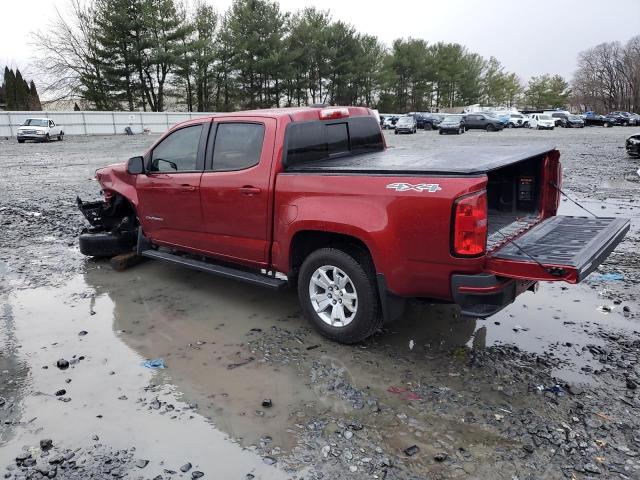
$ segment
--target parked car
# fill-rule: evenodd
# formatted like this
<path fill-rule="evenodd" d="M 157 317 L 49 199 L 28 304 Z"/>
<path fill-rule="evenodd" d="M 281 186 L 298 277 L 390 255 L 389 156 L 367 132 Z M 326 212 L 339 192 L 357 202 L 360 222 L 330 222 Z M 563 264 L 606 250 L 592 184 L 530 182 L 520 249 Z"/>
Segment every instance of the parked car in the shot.
<path fill-rule="evenodd" d="M 618 116 L 622 121 L 622 125 L 627 126 L 631 126 L 640 125 L 640 117 L 636 114 L 629 112 L 619 111 L 615 111 L 611 114 Z"/>
<path fill-rule="evenodd" d="M 392 115 L 394 116 L 389 116 L 385 118 L 383 125 L 383 129 L 395 129 L 395 126 L 400 116 Z"/>
<path fill-rule="evenodd" d="M 584 128 L 585 124 L 584 120 L 578 115 L 569 114 L 561 120 L 560 126 L 566 128 Z"/>
<path fill-rule="evenodd" d="M 438 129 L 441 122 L 442 117 L 436 114 L 425 112 L 410 112 L 408 115 L 412 116 L 416 121 L 417 129 L 431 130 Z"/>
<path fill-rule="evenodd" d="M 461 134 L 466 131 L 466 125 L 464 115 L 458 114 L 444 116 L 443 120 L 439 126 L 439 134 L 452 133 Z"/>
<path fill-rule="evenodd" d="M 27 140 L 31 140 L 45 142 L 49 142 L 52 138 L 57 138 L 57 140 L 62 141 L 64 137 L 64 133 L 62 125 L 56 125 L 54 121 L 47 118 L 28 118 L 20 125 L 17 131 L 17 139 L 18 143 L 23 143 Z"/>
<path fill-rule="evenodd" d="M 395 126 L 395 134 L 404 133 L 408 133 L 413 134 L 417 132 L 417 124 L 416 119 L 410 115 L 406 115 L 399 118 Z"/>
<path fill-rule="evenodd" d="M 528 127 L 529 123 L 528 119 L 525 115 L 518 113 L 510 113 L 507 126 L 509 128 L 517 128 Z"/>
<path fill-rule="evenodd" d="M 552 131 L 555 127 L 555 120 L 551 115 L 542 113 L 533 113 L 529 115 L 529 124 L 530 128 L 534 128 L 540 130 L 547 129 Z"/>
<path fill-rule="evenodd" d="M 307 108 L 237 112 L 193 119 L 174 126 L 143 155 L 95 171 L 103 196 L 101 201 L 77 204 L 92 227 L 78 238 L 82 254 L 109 258 L 123 251 L 274 289 L 295 286 L 304 313 L 319 333 L 342 343 L 360 342 L 401 313 L 406 300 L 415 297 L 458 303 L 464 315 L 488 317 L 513 302 L 518 294 L 534 287 L 537 281 L 581 282 L 608 257 L 629 229 L 629 219 L 556 216 L 560 198 L 556 185 L 561 183 L 560 153 L 551 147 L 531 146 L 474 146 L 474 150 L 422 148 L 386 149 L 382 132 L 369 109 L 362 107 Z M 517 236 L 517 245 L 508 241 Z"/>
<path fill-rule="evenodd" d="M 628 155 L 632 157 L 640 157 L 640 133 L 637 133 L 628 137 L 625 142 L 625 147 Z"/>
<path fill-rule="evenodd" d="M 498 131 L 503 129 L 504 127 L 503 123 L 499 119 L 484 113 L 473 113 L 465 115 L 465 121 L 467 130 L 472 129 L 483 129 L 489 131 Z"/>
<path fill-rule="evenodd" d="M 635 113 L 631 113 L 629 117 L 630 123 L 630 125 L 640 126 L 640 115 L 639 115 Z"/>
<path fill-rule="evenodd" d="M 604 117 L 609 120 L 612 125 L 617 126 L 627 126 L 629 122 L 627 118 L 623 115 L 612 112 L 610 112 Z"/>
<path fill-rule="evenodd" d="M 602 115 L 596 113 L 592 111 L 587 111 L 583 116 L 584 121 L 586 126 L 595 126 L 612 127 L 615 123 L 610 119 Z"/>
<path fill-rule="evenodd" d="M 563 124 L 565 119 L 567 118 L 569 114 L 568 112 L 560 111 L 546 111 L 542 113 L 549 115 L 553 118 L 555 127 L 559 127 Z"/>

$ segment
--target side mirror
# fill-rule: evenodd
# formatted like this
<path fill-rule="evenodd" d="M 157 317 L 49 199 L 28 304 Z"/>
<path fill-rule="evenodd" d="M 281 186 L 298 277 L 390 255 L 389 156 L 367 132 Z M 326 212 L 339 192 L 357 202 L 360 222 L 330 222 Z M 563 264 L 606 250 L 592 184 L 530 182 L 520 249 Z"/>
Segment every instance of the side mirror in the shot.
<path fill-rule="evenodd" d="M 129 159 L 127 163 L 127 172 L 132 175 L 136 175 L 144 173 L 144 160 L 142 156 L 137 156 Z"/>

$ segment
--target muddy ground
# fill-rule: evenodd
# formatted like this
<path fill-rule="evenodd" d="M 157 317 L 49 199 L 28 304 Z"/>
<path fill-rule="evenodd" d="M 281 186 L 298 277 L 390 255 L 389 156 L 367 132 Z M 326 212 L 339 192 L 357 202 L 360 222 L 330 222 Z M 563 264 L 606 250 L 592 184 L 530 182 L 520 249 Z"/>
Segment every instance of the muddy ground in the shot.
<path fill-rule="evenodd" d="M 328 342 L 312 331 L 302 317 L 294 292 L 277 293 L 150 261 L 119 274 L 106 263 L 85 259 L 78 252 L 76 237 L 84 222 L 75 207 L 75 196 L 97 198 L 96 168 L 143 152 L 155 137 L 68 137 L 62 142 L 18 145 L 14 140 L 0 140 L 0 476 L 7 478 L 75 478 L 358 479 L 527 479 L 640 478 L 640 303 L 640 162 L 627 158 L 622 145 L 631 128 L 590 128 L 580 130 L 469 132 L 461 136 L 439 136 L 436 131 L 386 137 L 390 145 L 443 143 L 449 145 L 548 143 L 562 150 L 566 191 L 595 215 L 632 217 L 632 231 L 605 264 L 582 285 L 544 284 L 486 321 L 461 316 L 456 306 L 413 304 L 403 318 L 385 328 L 363 344 L 349 347 Z M 163 358 L 167 368 L 154 370 L 141 366 L 143 360 Z M 571 202 L 563 201 L 561 213 L 589 215 Z"/>

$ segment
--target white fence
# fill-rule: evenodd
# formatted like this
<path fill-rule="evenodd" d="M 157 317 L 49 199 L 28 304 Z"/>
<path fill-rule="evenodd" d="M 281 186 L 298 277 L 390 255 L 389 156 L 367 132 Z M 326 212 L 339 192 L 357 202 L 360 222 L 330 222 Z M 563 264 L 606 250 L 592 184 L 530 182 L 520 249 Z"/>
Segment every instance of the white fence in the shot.
<path fill-rule="evenodd" d="M 130 127 L 133 132 L 137 134 L 142 133 L 145 129 L 153 133 L 161 133 L 176 123 L 198 117 L 212 115 L 214 112 L 161 112 L 81 111 L 53 111 L 49 112 L 25 111 L 0 111 L 0 137 L 12 137 L 16 135 L 17 128 L 28 118 L 47 118 L 62 126 L 65 135 L 105 135 L 124 134 L 125 127 Z"/>

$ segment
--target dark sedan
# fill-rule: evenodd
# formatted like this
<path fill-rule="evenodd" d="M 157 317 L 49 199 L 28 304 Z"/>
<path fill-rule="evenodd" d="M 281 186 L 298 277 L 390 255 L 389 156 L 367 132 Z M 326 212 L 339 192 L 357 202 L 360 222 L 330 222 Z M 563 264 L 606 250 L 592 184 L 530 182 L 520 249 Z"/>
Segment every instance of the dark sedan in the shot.
<path fill-rule="evenodd" d="M 496 131 L 501 130 L 505 127 L 500 119 L 483 113 L 469 113 L 465 117 L 466 126 L 467 130 L 472 129 L 483 129 L 487 131 Z"/>
<path fill-rule="evenodd" d="M 629 156 L 634 157 L 640 157 L 640 133 L 627 137 L 625 144 L 626 150 Z"/>
<path fill-rule="evenodd" d="M 466 125 L 465 120 L 463 115 L 447 115 L 444 119 L 440 124 L 439 129 L 439 134 L 451 133 L 460 134 L 464 133 L 466 130 Z"/>
<path fill-rule="evenodd" d="M 585 126 L 585 122 L 580 116 L 576 115 L 572 115 L 570 114 L 563 118 L 560 125 L 566 128 L 582 128 Z"/>

